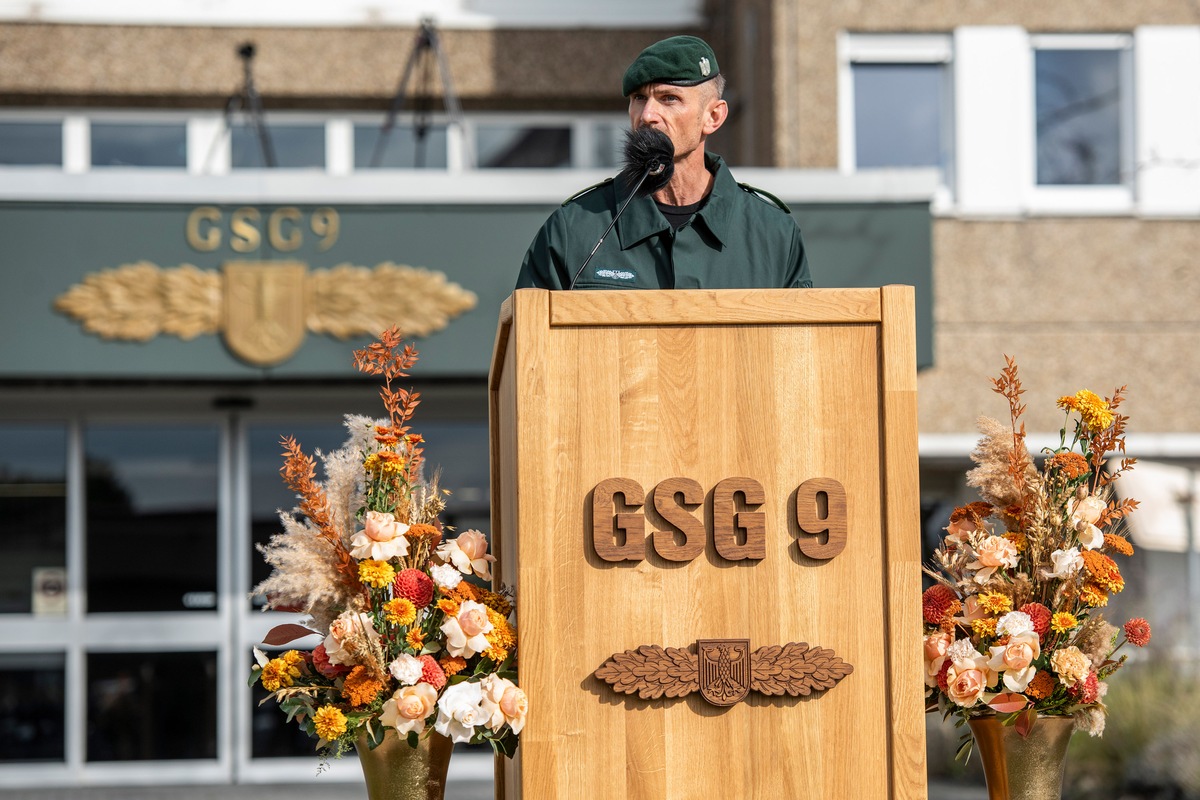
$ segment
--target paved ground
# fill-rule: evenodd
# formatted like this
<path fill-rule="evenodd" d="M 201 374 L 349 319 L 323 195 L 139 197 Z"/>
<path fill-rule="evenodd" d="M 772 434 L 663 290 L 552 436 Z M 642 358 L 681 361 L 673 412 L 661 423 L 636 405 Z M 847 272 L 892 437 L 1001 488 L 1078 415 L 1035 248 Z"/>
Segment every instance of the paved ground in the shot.
<path fill-rule="evenodd" d="M 124 787 L 0 790 L 0 800 L 117 800 L 364 800 L 364 791 L 362 785 L 329 783 L 318 785 L 310 783 L 301 785 L 272 784 L 266 785 L 164 787 Z M 451 781 L 448 788 L 446 800 L 492 800 L 493 796 L 491 781 Z M 929 800 L 987 800 L 986 789 L 945 784 L 930 785 Z M 858 800 L 855 798 L 829 798 L 829 800 Z M 619 800 L 614 798 L 597 798 L 594 800 Z"/>

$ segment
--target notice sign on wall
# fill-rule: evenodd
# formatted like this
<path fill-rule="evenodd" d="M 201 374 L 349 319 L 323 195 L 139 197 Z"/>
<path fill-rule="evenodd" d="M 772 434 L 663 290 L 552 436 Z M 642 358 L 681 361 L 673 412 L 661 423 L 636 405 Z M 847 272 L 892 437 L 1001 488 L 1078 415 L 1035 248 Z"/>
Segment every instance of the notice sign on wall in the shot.
<path fill-rule="evenodd" d="M 35 567 L 32 571 L 32 614 L 37 615 L 65 615 L 67 611 L 67 594 L 66 590 L 67 576 L 65 568 L 59 567 Z"/>

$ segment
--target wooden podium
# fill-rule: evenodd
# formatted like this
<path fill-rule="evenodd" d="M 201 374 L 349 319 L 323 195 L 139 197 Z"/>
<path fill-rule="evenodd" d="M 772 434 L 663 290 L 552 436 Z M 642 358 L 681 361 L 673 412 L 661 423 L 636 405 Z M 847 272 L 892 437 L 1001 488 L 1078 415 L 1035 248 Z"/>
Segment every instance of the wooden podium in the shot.
<path fill-rule="evenodd" d="M 498 760 L 497 797 L 512 800 L 760 798 L 764 800 L 922 798 L 926 795 L 920 608 L 920 562 L 913 289 L 905 285 L 879 289 L 553 292 L 519 289 L 502 306 L 490 377 L 492 529 L 497 581 L 517 589 L 520 682 L 532 703 L 516 760 Z"/>

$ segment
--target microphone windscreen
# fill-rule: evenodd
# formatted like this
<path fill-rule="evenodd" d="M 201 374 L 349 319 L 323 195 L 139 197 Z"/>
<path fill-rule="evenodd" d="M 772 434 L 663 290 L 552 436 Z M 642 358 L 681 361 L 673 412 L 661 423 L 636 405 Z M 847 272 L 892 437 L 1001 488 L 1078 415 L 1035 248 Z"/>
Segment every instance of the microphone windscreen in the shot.
<path fill-rule="evenodd" d="M 637 183 L 644 173 L 650 172 L 638 193 L 644 196 L 657 191 L 667 185 L 673 173 L 674 165 L 674 145 L 668 137 L 658 129 L 648 126 L 633 130 L 627 131 L 624 149 L 624 166 L 621 172 L 621 177 L 627 185 L 631 186 Z"/>

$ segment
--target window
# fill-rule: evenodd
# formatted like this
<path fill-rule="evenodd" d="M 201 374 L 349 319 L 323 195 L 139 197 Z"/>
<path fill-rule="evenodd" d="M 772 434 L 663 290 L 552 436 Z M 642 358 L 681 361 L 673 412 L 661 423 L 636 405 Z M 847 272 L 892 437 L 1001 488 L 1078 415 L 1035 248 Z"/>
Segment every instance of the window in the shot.
<path fill-rule="evenodd" d="M 63 135 L 61 122 L 0 122 L 0 165 L 36 166 L 40 165 L 61 166 L 63 161 Z"/>
<path fill-rule="evenodd" d="M 199 759 L 214 759 L 217 755 L 217 653 L 203 652 L 156 652 L 90 653 L 87 657 L 87 762 Z M 186 725 L 181 722 L 180 702 L 186 702 Z"/>
<path fill-rule="evenodd" d="M 269 166 L 264 150 L 269 147 L 276 168 L 295 169 L 314 168 L 323 169 L 326 163 L 325 126 L 321 124 L 274 124 L 268 119 L 266 126 L 267 135 L 264 141 L 256 127 L 244 123 L 233 126 L 231 134 L 232 168 L 237 169 L 260 169 Z"/>
<path fill-rule="evenodd" d="M 1034 38 L 1034 67 L 1036 130 L 1036 183 L 1040 186 L 1071 185 L 1098 186 L 1127 184 L 1130 178 L 1131 150 L 1127 108 L 1130 102 L 1130 82 L 1127 77 L 1130 58 L 1128 37 L 1048 36 Z"/>
<path fill-rule="evenodd" d="M 65 425 L 24 425 L 12 423 L 0 426 L 0 538 L 4 543 L 4 557 L 0 562 L 0 613 L 11 613 L 61 616 L 67 612 L 65 599 L 67 430 Z"/>
<path fill-rule="evenodd" d="M 91 166 L 96 167 L 151 167 L 184 169 L 187 164 L 187 140 L 186 125 L 182 122 L 175 124 L 141 124 L 93 122 L 91 126 Z"/>
<path fill-rule="evenodd" d="M 447 128 L 445 124 L 430 125 L 421 130 L 411 125 L 396 125 L 384 139 L 379 124 L 354 124 L 354 166 L 356 170 L 376 168 L 427 169 L 446 169 L 448 165 L 448 143 Z M 376 148 L 379 148 L 378 162 L 374 164 Z"/>
<path fill-rule="evenodd" d="M 98 425 L 89 427 L 85 435 L 86 468 L 87 608 L 89 612 L 210 611 L 216 607 L 217 572 L 218 432 L 216 425 L 174 426 Z"/>
<path fill-rule="evenodd" d="M 571 166 L 571 150 L 572 132 L 570 126 L 533 126 L 488 124 L 478 126 L 477 131 L 476 149 L 479 168 L 567 168 Z"/>
<path fill-rule="evenodd" d="M 65 656 L 60 653 L 16 653 L 0 655 L 0 723 L 0 733 L 6 746 L 0 750 L 0 762 L 8 763 L 38 761 L 65 761 Z"/>
<path fill-rule="evenodd" d="M 843 35 L 840 45 L 842 68 L 840 107 L 841 138 L 840 157 L 843 171 L 850 172 L 877 169 L 935 167 L 941 170 L 944 184 L 950 185 L 953 166 L 953 128 L 951 70 L 951 45 L 948 37 L 935 35 L 853 35 Z"/>

